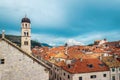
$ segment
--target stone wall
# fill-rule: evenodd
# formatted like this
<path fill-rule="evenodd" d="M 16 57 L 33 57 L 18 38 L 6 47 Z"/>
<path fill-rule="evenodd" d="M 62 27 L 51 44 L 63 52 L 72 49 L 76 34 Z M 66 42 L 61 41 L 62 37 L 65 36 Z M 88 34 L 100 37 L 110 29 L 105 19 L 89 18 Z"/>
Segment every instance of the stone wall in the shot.
<path fill-rule="evenodd" d="M 49 72 L 47 72 L 45 71 L 45 67 L 42 66 L 38 63 L 23 53 L 17 49 L 6 42 L 2 40 L 0 42 L 0 56 L 5 59 L 5 63 L 4 64 L 0 64 L 0 80 L 49 80 Z"/>

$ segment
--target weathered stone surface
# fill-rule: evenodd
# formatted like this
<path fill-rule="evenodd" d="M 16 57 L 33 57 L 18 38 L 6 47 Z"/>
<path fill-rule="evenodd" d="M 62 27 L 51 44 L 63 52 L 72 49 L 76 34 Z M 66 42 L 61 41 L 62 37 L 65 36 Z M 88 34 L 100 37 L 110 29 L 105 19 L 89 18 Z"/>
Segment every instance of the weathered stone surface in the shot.
<path fill-rule="evenodd" d="M 5 63 L 4 64 L 0 64 L 0 80 L 48 80 L 49 76 L 49 73 L 45 71 L 44 72 L 45 68 L 45 67 L 42 66 L 38 63 L 32 59 L 16 48 L 9 44 L 5 41 L 4 40 L 0 40 L 0 56 L 5 59 Z"/>

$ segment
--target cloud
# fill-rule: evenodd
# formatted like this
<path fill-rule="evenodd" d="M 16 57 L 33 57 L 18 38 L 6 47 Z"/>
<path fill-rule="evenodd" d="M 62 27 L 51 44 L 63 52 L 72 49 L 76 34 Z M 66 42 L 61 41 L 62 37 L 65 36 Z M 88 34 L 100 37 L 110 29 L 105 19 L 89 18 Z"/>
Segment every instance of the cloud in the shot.
<path fill-rule="evenodd" d="M 37 41 L 47 43 L 53 46 L 63 45 L 67 42 L 71 43 L 72 44 L 83 44 L 81 45 L 85 44 L 86 45 L 92 43 L 96 40 L 101 40 L 105 38 L 109 41 L 111 41 L 120 40 L 119 37 L 120 39 L 120 34 L 119 36 L 120 32 L 118 31 L 113 31 L 109 32 L 94 32 L 81 35 L 75 37 L 71 37 L 71 39 L 69 38 L 60 37 L 45 35 L 35 34 L 31 35 L 33 36 L 32 39 L 37 40 Z"/>
<path fill-rule="evenodd" d="M 109 40 L 107 41 L 111 41 L 120 40 L 119 37 L 120 37 L 119 33 L 120 35 L 120 31 L 118 30 L 119 31 L 114 31 L 100 32 L 93 32 L 82 35 L 80 35 L 76 37 L 74 37 L 75 39 L 80 41 L 84 43 L 84 44 L 88 44 L 92 43 L 96 40 L 101 40 L 105 38 Z"/>
<path fill-rule="evenodd" d="M 84 44 L 73 39 L 69 39 L 69 41 L 68 39 L 66 43 L 68 44 L 68 46 L 79 45 L 84 45 Z"/>
<path fill-rule="evenodd" d="M 68 38 L 64 38 L 53 36 L 42 34 L 32 34 L 32 39 L 42 43 L 45 43 L 49 44 L 53 46 L 58 46 L 59 44 L 59 46 L 64 44 L 66 39 Z"/>
<path fill-rule="evenodd" d="M 32 33 L 33 34 L 32 38 L 41 42 L 45 42 L 54 45 L 61 45 L 65 42 L 70 39 L 74 39 L 76 41 L 81 42 L 86 44 L 91 43 L 95 40 L 98 39 L 108 38 L 110 40 L 119 40 L 119 34 L 118 34 L 120 30 L 120 7 L 120 1 L 118 0 L 12 0 L 10 1 L 6 0 L 1 0 L 0 3 L 0 30 L 5 29 L 6 33 L 12 34 L 16 33 L 16 34 L 20 35 L 20 23 L 25 14 L 31 19 L 31 23 Z"/>

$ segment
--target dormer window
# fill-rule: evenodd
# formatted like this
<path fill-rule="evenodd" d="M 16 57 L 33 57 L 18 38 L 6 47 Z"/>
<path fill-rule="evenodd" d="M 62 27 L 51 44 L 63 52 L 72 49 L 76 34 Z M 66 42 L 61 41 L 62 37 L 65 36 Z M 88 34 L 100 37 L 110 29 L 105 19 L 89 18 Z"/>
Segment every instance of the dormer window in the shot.
<path fill-rule="evenodd" d="M 4 64 L 5 62 L 4 63 L 5 60 L 4 59 L 0 59 L 0 64 Z"/>
<path fill-rule="evenodd" d="M 106 66 L 102 63 L 100 63 L 99 66 L 103 67 Z"/>
<path fill-rule="evenodd" d="M 90 68 L 93 68 L 93 65 L 91 64 L 86 65 Z"/>
<path fill-rule="evenodd" d="M 71 68 L 71 66 L 72 65 L 68 64 L 68 68 Z"/>

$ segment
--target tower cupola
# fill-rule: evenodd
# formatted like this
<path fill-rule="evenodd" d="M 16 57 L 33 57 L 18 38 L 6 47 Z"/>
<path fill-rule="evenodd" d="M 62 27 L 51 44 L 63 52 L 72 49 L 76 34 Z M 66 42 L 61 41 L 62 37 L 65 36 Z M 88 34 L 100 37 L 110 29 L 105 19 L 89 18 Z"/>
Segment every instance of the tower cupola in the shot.
<path fill-rule="evenodd" d="M 31 23 L 30 19 L 25 16 L 26 17 L 22 18 L 21 23 L 25 22 L 30 23 Z"/>

